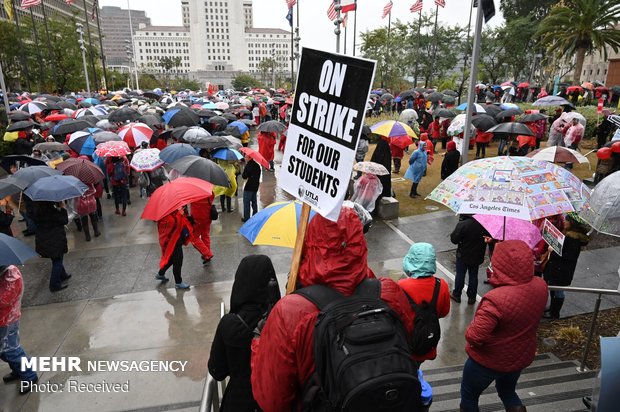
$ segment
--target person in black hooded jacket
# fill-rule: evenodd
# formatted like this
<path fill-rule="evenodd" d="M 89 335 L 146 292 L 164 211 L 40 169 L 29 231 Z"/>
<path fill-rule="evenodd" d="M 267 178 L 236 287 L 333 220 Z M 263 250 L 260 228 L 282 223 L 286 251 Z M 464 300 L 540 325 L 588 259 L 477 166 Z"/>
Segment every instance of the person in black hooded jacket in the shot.
<path fill-rule="evenodd" d="M 237 269 L 231 295 L 230 312 L 221 319 L 218 325 L 212 345 L 208 365 L 209 372 L 216 380 L 221 381 L 230 375 L 230 381 L 224 394 L 221 407 L 223 412 L 235 411 L 240 412 L 261 411 L 253 397 L 250 379 L 251 373 L 251 343 L 254 336 L 253 332 L 258 324 L 280 298 L 280 293 L 273 265 L 269 257 L 264 255 L 251 255 L 242 259 Z"/>

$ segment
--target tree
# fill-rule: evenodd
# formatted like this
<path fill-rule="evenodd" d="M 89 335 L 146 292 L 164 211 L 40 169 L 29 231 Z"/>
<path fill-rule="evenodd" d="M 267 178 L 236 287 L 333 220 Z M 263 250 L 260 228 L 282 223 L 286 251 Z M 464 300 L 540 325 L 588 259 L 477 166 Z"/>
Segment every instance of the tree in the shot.
<path fill-rule="evenodd" d="M 508 23 L 512 20 L 524 17 L 531 17 L 535 21 L 540 21 L 548 14 L 552 5 L 558 2 L 558 0 L 501 0 L 500 6 L 503 16 Z"/>
<path fill-rule="evenodd" d="M 273 73 L 277 68 L 277 63 L 275 59 L 271 58 L 265 58 L 258 63 L 258 69 L 261 74 L 261 81 L 264 83 L 269 83 L 268 79 L 271 79 Z"/>
<path fill-rule="evenodd" d="M 536 35 L 544 46 L 551 52 L 558 51 L 561 57 L 568 61 L 576 54 L 573 82 L 578 83 L 580 78 L 586 53 L 597 51 L 607 58 L 607 52 L 606 47 L 611 47 L 616 53 L 620 47 L 620 30 L 615 29 L 620 21 L 620 0 L 567 0 L 552 8 L 548 16 L 541 22 Z"/>
<path fill-rule="evenodd" d="M 180 56 L 173 57 L 165 56 L 166 57 L 161 57 L 157 63 L 158 66 L 161 67 L 164 73 L 166 88 L 170 88 L 170 72 L 171 70 L 181 66 L 182 60 Z"/>
<path fill-rule="evenodd" d="M 232 84 L 235 90 L 242 90 L 247 87 L 253 88 L 262 87 L 262 83 L 261 83 L 250 74 L 239 74 L 233 79 Z"/>
<path fill-rule="evenodd" d="M 201 89 L 201 84 L 197 80 L 185 78 L 176 78 L 171 81 L 170 87 L 176 90 L 183 90 L 188 89 L 193 90 L 197 90 Z"/>

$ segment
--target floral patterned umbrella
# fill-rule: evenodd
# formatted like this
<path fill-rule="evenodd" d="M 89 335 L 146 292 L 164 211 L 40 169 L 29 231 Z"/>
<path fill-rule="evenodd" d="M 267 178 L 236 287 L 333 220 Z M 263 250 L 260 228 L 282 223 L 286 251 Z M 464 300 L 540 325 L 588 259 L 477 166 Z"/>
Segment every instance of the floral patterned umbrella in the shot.
<path fill-rule="evenodd" d="M 159 156 L 160 150 L 155 148 L 148 149 L 143 149 L 136 152 L 132 158 L 130 165 L 130 167 L 139 172 L 150 172 L 164 165 L 165 161 L 161 160 Z"/>
<path fill-rule="evenodd" d="M 445 205 L 457 213 L 487 214 L 503 216 L 526 220 L 534 220 L 563 213 L 578 211 L 589 205 L 590 191 L 579 179 L 567 170 L 549 162 L 539 161 L 524 157 L 507 157 L 503 156 L 472 161 L 461 167 L 432 191 L 427 198 Z"/>
<path fill-rule="evenodd" d="M 465 128 L 466 114 L 459 114 L 452 120 L 448 128 L 447 132 L 448 136 L 455 136 L 459 135 L 464 132 Z M 471 128 L 473 134 L 473 125 Z"/>
<path fill-rule="evenodd" d="M 384 175 L 389 175 L 390 173 L 383 165 L 373 162 L 367 161 L 362 162 L 358 162 L 353 166 L 353 170 L 362 172 L 372 174 L 379 176 Z"/>
<path fill-rule="evenodd" d="M 99 157 L 120 157 L 125 156 L 132 153 L 128 146 L 124 141 L 108 141 L 98 145 L 94 153 Z"/>

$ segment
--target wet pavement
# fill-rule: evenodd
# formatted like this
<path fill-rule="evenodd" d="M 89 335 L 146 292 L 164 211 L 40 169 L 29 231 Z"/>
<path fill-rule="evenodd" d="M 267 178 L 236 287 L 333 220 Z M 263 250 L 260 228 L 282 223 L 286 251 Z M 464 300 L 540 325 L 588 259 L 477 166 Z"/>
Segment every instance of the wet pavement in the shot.
<path fill-rule="evenodd" d="M 236 232 L 241 225 L 241 197 L 235 199 L 233 213 L 220 213 L 220 219 L 212 225 L 212 247 L 216 257 L 204 268 L 198 253 L 190 246 L 184 248 L 183 279 L 193 286 L 190 291 L 176 291 L 171 283 L 162 286 L 153 277 L 158 267 L 160 252 L 154 223 L 139 219 L 146 199 L 139 199 L 137 189 L 132 189 L 132 202 L 127 217 L 114 215 L 112 200 L 103 199 L 104 217 L 101 226 L 102 236 L 87 243 L 71 223 L 68 235 L 70 252 L 65 256 L 65 267 L 73 276 L 67 289 L 53 294 L 48 289 L 50 261 L 36 258 L 23 267 L 25 287 L 21 325 L 22 344 L 30 356 L 79 356 L 84 364 L 89 360 L 176 360 L 189 361 L 185 370 L 178 372 L 111 372 L 107 371 L 43 372 L 39 382 L 63 385 L 63 392 L 43 392 L 20 396 L 14 384 L 0 385 L 0 411 L 104 411 L 137 410 L 143 411 L 196 410 L 202 394 L 210 346 L 220 314 L 220 301 L 227 304 L 234 274 L 240 258 L 253 253 L 264 253 L 271 257 L 283 288 L 293 250 L 273 247 L 253 246 Z M 438 251 L 439 275 L 453 284 L 454 252 L 449 236 L 458 219 L 450 212 L 443 211 L 376 223 L 367 235 L 370 266 L 378 276 L 401 277 L 401 261 L 412 242 L 426 241 L 434 245 Z M 442 336 L 436 360 L 424 364 L 424 369 L 462 363 L 465 359 L 463 334 L 473 315 L 475 307 L 464 303 L 454 306 L 447 318 L 441 320 Z M 619 247 L 582 252 L 573 286 L 617 288 Z M 84 393 L 68 392 L 69 383 L 103 383 L 129 383 L 129 393 Z M 276 185 L 277 171 L 264 173 L 259 195 L 259 208 L 287 197 Z M 595 296 L 569 294 L 562 312 L 564 316 L 592 311 Z M 602 307 L 618 306 L 620 300 L 604 297 Z M 0 362 L 0 374 L 9 373 L 8 365 Z M 490 288 L 480 282 L 479 296 Z M 15 233 L 21 233 L 23 223 L 15 223 Z M 23 239 L 34 246 L 33 236 Z"/>

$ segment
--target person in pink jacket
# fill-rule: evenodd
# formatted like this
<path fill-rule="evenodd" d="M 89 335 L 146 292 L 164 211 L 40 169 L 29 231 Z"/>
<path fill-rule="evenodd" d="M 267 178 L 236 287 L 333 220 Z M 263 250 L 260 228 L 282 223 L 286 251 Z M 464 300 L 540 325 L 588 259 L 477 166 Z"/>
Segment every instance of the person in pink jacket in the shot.
<path fill-rule="evenodd" d="M 480 303 L 473 319 L 466 332 L 466 351 L 469 356 L 464 365 L 461 387 L 461 411 L 478 411 L 478 400 L 483 391 L 494 381 L 498 394 L 508 412 L 517 412 L 526 410 L 515 390 L 521 371 L 533 362 L 536 351 L 536 338 L 538 326 L 546 305 L 548 290 L 544 280 L 534 275 L 534 256 L 528 245 L 520 240 L 510 240 L 496 244 L 492 259 L 493 274 L 488 282 L 495 288 L 484 295 Z"/>
<path fill-rule="evenodd" d="M 37 382 L 38 378 L 36 373 L 30 368 L 21 369 L 21 359 L 27 356 L 21 345 L 19 337 L 19 320 L 21 316 L 21 299 L 23 292 L 23 283 L 22 276 L 19 270 L 16 266 L 0 266 L 0 359 L 8 363 L 12 372 L 2 377 L 5 383 L 20 379 L 21 383 L 19 389 L 22 394 L 30 392 L 33 384 Z"/>

